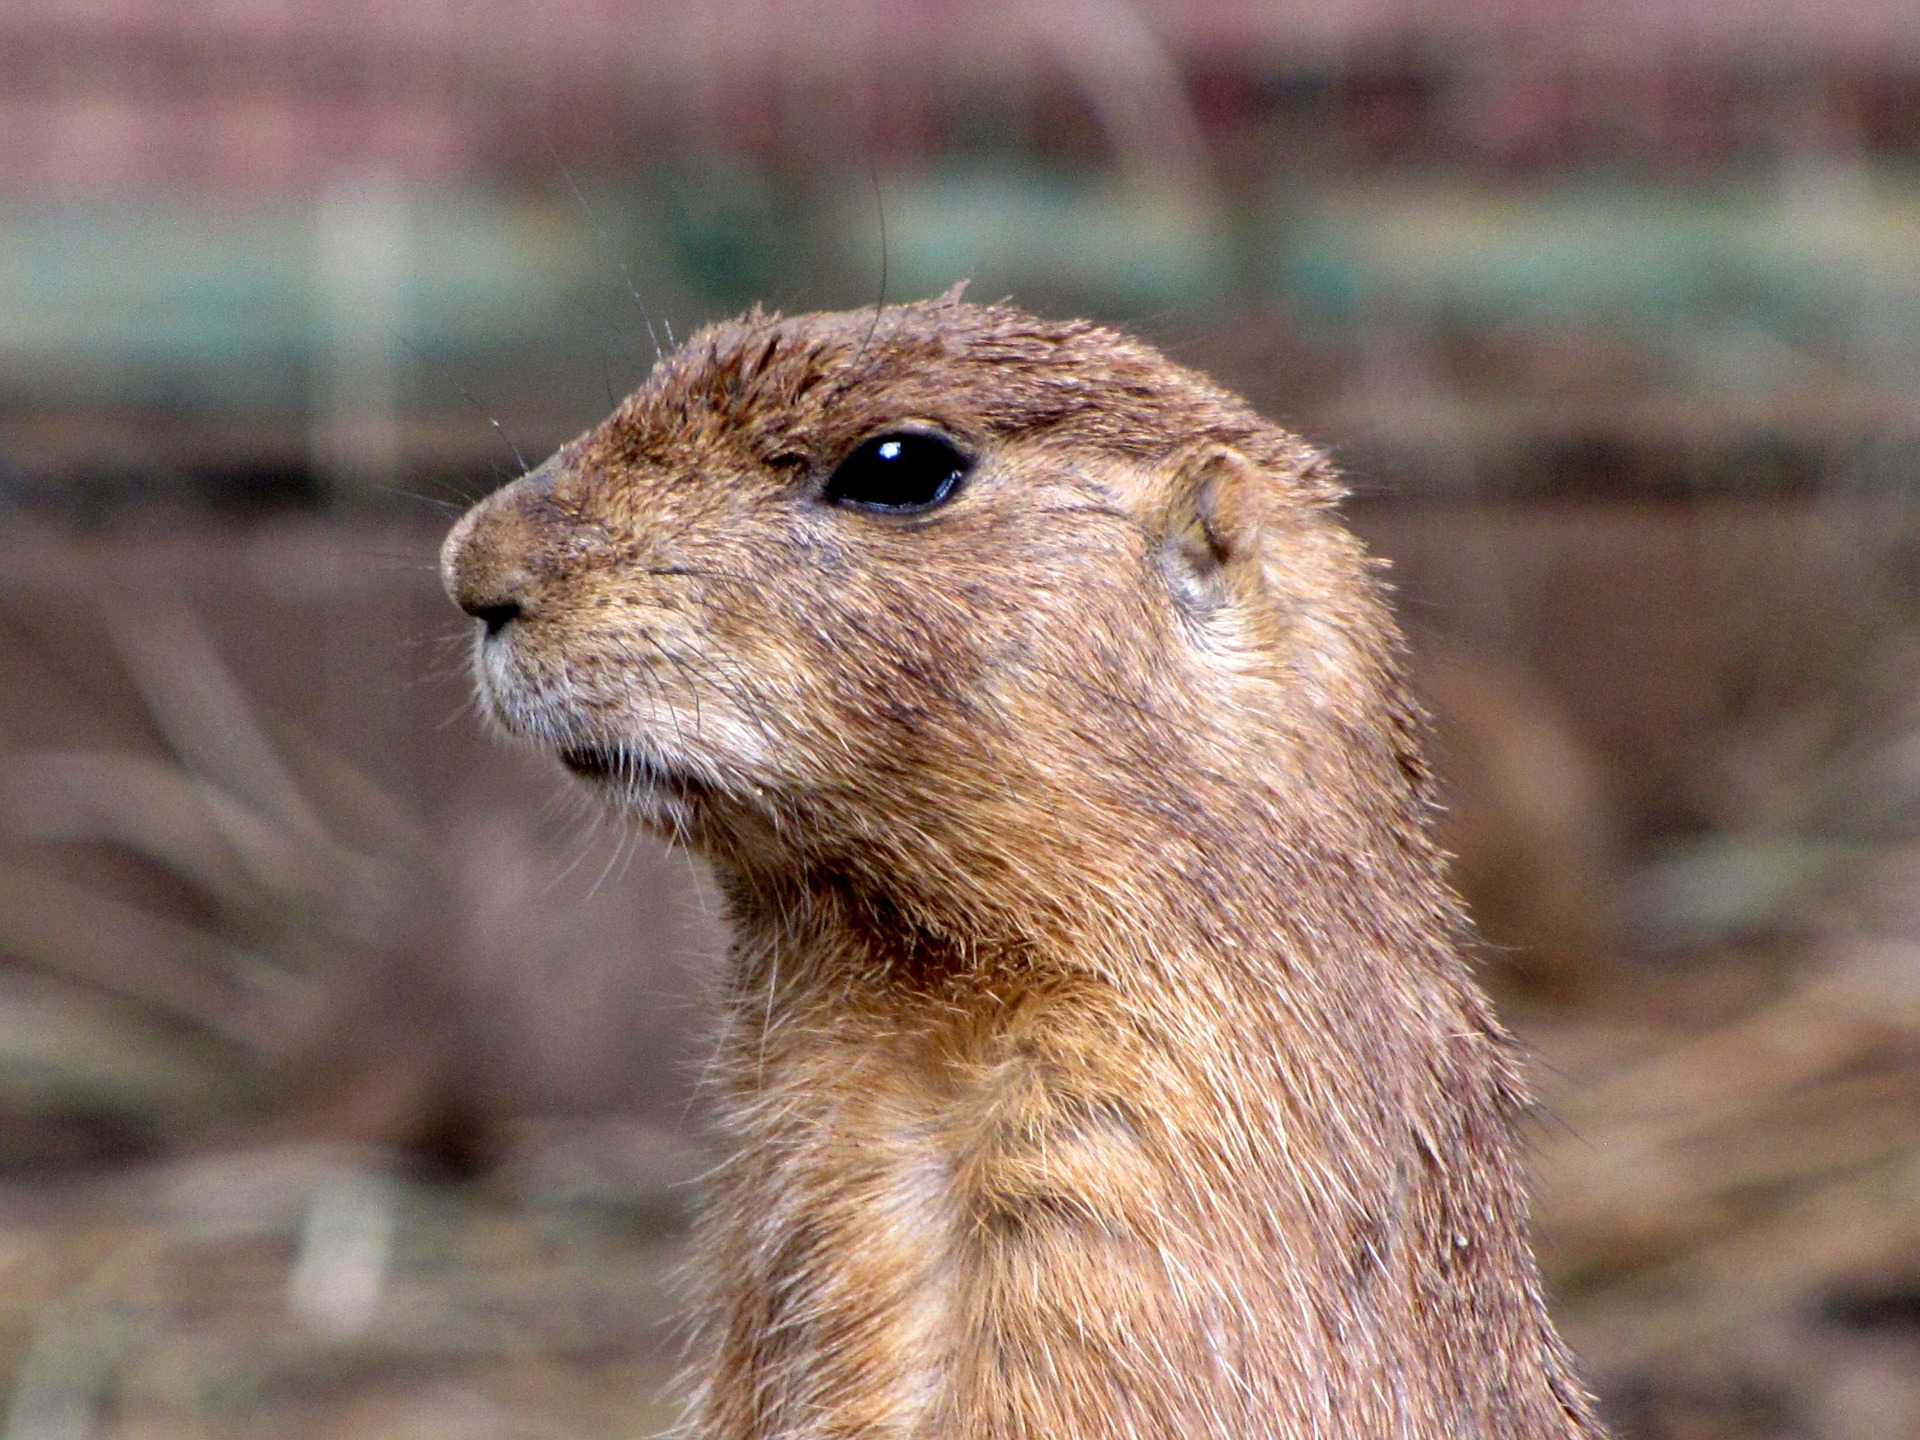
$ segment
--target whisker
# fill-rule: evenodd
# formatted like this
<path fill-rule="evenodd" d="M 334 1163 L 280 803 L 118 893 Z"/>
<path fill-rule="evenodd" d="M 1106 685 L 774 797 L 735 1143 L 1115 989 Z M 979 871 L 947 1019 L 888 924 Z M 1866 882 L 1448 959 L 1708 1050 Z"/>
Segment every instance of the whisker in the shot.
<path fill-rule="evenodd" d="M 390 336 L 404 347 L 419 361 L 438 373 L 441 379 L 452 385 L 484 419 L 506 445 L 522 474 L 527 473 L 528 467 L 518 447 L 490 407 L 484 404 L 471 388 L 467 385 L 442 362 L 436 361 L 400 332 L 388 327 Z"/>
<path fill-rule="evenodd" d="M 641 318 L 653 347 L 656 362 L 662 358 L 662 351 L 652 318 L 638 291 L 624 257 L 612 246 L 584 194 L 579 187 L 570 168 L 561 159 L 550 138 L 543 135 L 543 141 L 587 222 L 589 232 L 603 249 L 614 260 L 629 295 Z M 672 338 L 669 326 L 668 335 L 670 346 Z"/>
<path fill-rule="evenodd" d="M 416 502 L 448 513 L 461 514 L 468 507 L 458 502 L 412 490 L 396 487 L 390 487 L 390 493 L 398 497 Z"/>

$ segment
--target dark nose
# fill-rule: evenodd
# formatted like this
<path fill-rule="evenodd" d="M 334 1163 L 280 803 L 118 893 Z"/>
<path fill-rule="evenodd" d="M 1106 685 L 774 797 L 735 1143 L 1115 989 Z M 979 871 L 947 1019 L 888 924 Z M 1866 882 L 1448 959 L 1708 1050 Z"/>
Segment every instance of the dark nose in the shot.
<path fill-rule="evenodd" d="M 496 635 L 509 623 L 520 616 L 522 608 L 518 600 L 505 600 L 493 603 L 462 601 L 462 608 L 483 622 L 488 636 Z"/>
<path fill-rule="evenodd" d="M 544 467 L 481 500 L 461 518 L 445 541 L 441 553 L 441 574 L 447 593 L 460 608 L 482 622 L 490 637 L 530 612 L 535 600 L 536 560 L 543 547 L 538 525 L 539 500 L 549 486 Z"/>

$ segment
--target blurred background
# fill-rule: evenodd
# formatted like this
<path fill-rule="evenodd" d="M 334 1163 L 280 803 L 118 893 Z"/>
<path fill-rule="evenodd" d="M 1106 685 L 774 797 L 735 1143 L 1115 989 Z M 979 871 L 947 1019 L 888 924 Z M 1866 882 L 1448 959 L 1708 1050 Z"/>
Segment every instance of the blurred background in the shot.
<path fill-rule="evenodd" d="M 1427 0 L 1001 3 L 854 0 L 46 0 L 0 7 L 0 1438 L 649 1436 L 671 1421 L 675 1259 L 708 1151 L 696 1083 L 719 932 L 695 870 L 575 799 L 552 768 L 493 741 L 466 702 L 465 626 L 439 594 L 432 556 L 457 509 L 595 420 L 689 329 L 757 300 L 791 310 L 968 292 L 1130 325 L 1336 452 L 1355 485 L 1352 522 L 1391 561 L 1451 789 L 1445 836 L 1487 940 L 1481 970 L 1535 1056 L 1538 1237 L 1560 1315 L 1623 1437 L 1890 1437 L 1920 1434 L 1920 9 L 1909 0 Z"/>

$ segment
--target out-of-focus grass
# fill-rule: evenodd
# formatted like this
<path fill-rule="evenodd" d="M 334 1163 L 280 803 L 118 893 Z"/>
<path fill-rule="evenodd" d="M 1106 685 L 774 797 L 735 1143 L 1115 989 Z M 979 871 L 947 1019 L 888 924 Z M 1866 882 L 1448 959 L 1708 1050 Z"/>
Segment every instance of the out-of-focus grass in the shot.
<path fill-rule="evenodd" d="M 407 1178 L 378 1152 L 315 1145 L 234 1150 L 58 1190 L 0 1192 L 11 1213 L 0 1242 L 0 1371 L 12 1379 L 0 1436 L 15 1440 L 63 1437 L 390 1436 L 637 1436 L 655 1433 L 672 1419 L 664 1388 L 673 1366 L 671 1277 L 677 1262 L 686 1163 L 646 1133 L 601 1126 L 590 1138 L 603 1163 L 590 1185 L 569 1170 L 562 1138 L 522 1136 L 516 1166 L 483 1190 Z M 621 1175 L 621 1156 L 640 1164 Z"/>
<path fill-rule="evenodd" d="M 0 816 L 11 835 L 50 856 L 78 846 L 108 851 L 162 871 L 180 890 L 171 904 L 138 904 L 109 883 L 90 883 L 30 862 L 0 867 L 0 951 L 18 963 L 0 975 L 0 1090 L 16 1109 L 93 1116 L 160 1141 L 176 1142 L 215 1120 L 261 1113 L 285 1097 L 369 991 L 419 967 L 410 954 L 421 938 L 419 909 L 443 893 L 432 839 L 400 804 L 312 742 L 275 743 L 185 605 L 164 591 L 118 597 L 106 605 L 107 632 L 175 759 L 96 751 L 29 751 L 0 756 Z"/>
<path fill-rule="evenodd" d="M 1691 801 L 1706 824 L 1696 835 L 1660 844 L 1619 881 L 1619 902 L 1640 953 L 1632 971 L 1642 990 L 1534 1027 L 1532 1036 L 1561 1071 L 1547 1075 L 1552 1120 L 1541 1131 L 1539 1237 L 1575 1341 L 1610 1387 L 1629 1434 L 1883 1436 L 1920 1429 L 1920 899 L 1920 611 L 1909 578 L 1915 524 L 1900 494 L 1830 496 L 1813 509 L 1798 545 L 1763 573 L 1745 572 L 1730 607 L 1725 705 L 1713 734 L 1698 737 Z"/>

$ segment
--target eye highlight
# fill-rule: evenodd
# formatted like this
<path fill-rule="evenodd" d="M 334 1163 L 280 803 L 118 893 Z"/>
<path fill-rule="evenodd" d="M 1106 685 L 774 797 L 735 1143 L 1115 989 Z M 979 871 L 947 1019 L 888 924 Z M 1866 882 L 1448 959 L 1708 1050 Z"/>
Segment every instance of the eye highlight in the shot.
<path fill-rule="evenodd" d="M 895 514 L 928 511 L 953 498 L 971 467 L 972 461 L 944 437 L 918 432 L 902 431 L 879 435 L 862 442 L 837 467 L 826 483 L 821 497 L 828 503 Z"/>

